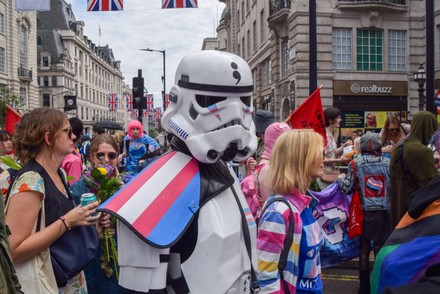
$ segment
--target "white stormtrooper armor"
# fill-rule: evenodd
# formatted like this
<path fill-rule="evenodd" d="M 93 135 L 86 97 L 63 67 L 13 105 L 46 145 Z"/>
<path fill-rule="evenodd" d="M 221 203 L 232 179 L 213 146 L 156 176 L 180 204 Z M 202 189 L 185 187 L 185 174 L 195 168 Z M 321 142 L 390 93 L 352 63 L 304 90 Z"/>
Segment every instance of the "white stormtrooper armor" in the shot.
<path fill-rule="evenodd" d="M 181 254 L 170 253 L 170 246 L 155 243 L 147 238 L 143 240 L 142 234 L 128 224 L 129 217 L 121 217 L 113 211 L 104 209 L 119 218 L 117 230 L 120 272 L 119 284 L 126 288 L 142 292 L 167 288 L 168 293 L 215 294 L 232 293 L 230 294 L 252 293 L 251 268 L 256 268 L 256 225 L 234 172 L 226 165 L 225 160 L 244 160 L 255 152 L 257 145 L 252 118 L 253 109 L 251 96 L 253 88 L 252 75 L 249 67 L 243 59 L 233 54 L 216 51 L 202 51 L 185 57 L 178 66 L 175 83 L 170 92 L 170 103 L 162 119 L 162 127 L 179 138 L 189 150 L 191 154 L 177 152 L 172 159 L 164 164 L 176 164 L 176 176 L 182 165 L 195 158 L 200 169 L 205 168 L 205 176 L 201 171 L 201 186 L 208 186 L 214 179 L 206 174 L 213 166 L 218 166 L 230 183 L 218 190 L 210 191 L 210 197 L 206 198 L 203 194 L 208 188 L 201 188 L 200 207 L 194 214 L 198 216 L 191 225 L 196 225 L 195 235 L 190 238 L 194 243 L 184 258 Z M 167 285 L 167 275 L 169 280 L 183 276 L 188 289 L 183 291 Z M 191 230 L 186 227 L 176 241 L 171 241 L 171 252 L 177 243 L 182 242 Z M 161 186 L 163 177 L 153 183 L 157 186 Z M 147 193 L 155 193 L 155 188 L 149 188 Z M 150 169 L 160 169 L 158 163 Z M 138 178 L 149 172 L 147 168 Z M 127 189 L 136 185 L 129 182 Z M 157 198 L 145 201 L 154 202 Z"/>

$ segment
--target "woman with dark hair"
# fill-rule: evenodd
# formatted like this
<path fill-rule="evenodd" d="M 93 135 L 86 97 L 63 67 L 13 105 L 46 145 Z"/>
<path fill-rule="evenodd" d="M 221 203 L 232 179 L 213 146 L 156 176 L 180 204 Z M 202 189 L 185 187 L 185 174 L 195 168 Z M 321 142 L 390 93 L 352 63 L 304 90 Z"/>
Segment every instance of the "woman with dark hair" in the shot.
<path fill-rule="evenodd" d="M 49 288 L 51 293 L 84 293 L 87 289 L 82 272 L 68 281 L 66 286 L 58 288 L 55 280 L 55 276 L 51 264 L 49 246 L 69 230 L 78 226 L 90 226 L 99 219 L 100 214 L 96 215 L 96 209 L 100 203 L 96 201 L 86 206 L 75 206 L 68 197 L 65 171 L 59 168 L 65 156 L 73 151 L 73 142 L 76 138 L 72 131 L 68 118 L 65 114 L 53 108 L 37 108 L 25 114 L 16 126 L 13 142 L 17 157 L 24 166 L 16 175 L 7 199 L 6 208 L 6 222 L 10 229 L 11 233 L 9 237 L 12 258 L 22 286 L 25 293 L 40 293 Z M 29 264 L 35 258 L 40 265 L 38 273 L 29 274 Z M 45 279 L 43 283 L 41 276 Z"/>

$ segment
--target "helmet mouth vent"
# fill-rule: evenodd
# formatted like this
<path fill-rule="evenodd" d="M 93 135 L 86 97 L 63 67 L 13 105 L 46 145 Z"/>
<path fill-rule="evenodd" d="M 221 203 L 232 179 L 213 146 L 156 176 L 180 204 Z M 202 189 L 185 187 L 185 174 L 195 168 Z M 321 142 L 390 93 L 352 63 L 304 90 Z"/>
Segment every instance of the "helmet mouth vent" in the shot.
<path fill-rule="evenodd" d="M 227 123 L 222 125 L 212 131 L 216 131 L 220 130 L 233 126 L 238 125 L 242 127 L 247 130 L 249 130 L 250 129 L 245 127 L 240 119 L 234 119 Z"/>

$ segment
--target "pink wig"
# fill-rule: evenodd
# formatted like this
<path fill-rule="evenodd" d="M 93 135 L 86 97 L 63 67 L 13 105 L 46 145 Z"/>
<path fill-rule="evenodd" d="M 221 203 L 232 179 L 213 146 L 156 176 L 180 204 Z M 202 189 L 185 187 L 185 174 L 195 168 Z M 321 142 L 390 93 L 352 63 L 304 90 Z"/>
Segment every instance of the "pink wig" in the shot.
<path fill-rule="evenodd" d="M 139 137 L 142 137 L 143 133 L 143 128 L 141 123 L 137 120 L 131 120 L 127 127 L 128 131 L 128 138 L 129 136 L 130 140 L 133 140 L 132 131 L 133 128 L 139 129 Z"/>

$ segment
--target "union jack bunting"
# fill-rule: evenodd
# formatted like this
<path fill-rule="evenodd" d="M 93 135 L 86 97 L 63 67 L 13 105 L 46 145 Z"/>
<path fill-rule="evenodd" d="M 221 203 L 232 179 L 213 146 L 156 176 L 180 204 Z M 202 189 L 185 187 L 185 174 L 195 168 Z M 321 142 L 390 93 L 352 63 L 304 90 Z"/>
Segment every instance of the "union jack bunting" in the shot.
<path fill-rule="evenodd" d="M 132 93 L 128 93 L 130 94 L 126 94 L 126 108 L 127 112 L 131 112 L 133 109 L 133 100 Z"/>
<path fill-rule="evenodd" d="M 123 0 L 87 0 L 87 11 L 122 11 L 123 9 Z"/>
<path fill-rule="evenodd" d="M 175 8 L 197 8 L 198 6 L 198 0 L 162 0 L 162 9 Z"/>
<path fill-rule="evenodd" d="M 131 112 L 131 118 L 138 118 L 138 110 L 137 109 L 133 109 Z"/>
<path fill-rule="evenodd" d="M 147 110 L 148 112 L 152 112 L 154 109 L 154 95 L 152 94 L 147 94 Z"/>
<path fill-rule="evenodd" d="M 142 117 L 143 116 L 144 117 L 148 117 L 148 113 L 147 109 L 143 109 Z"/>
<path fill-rule="evenodd" d="M 117 104 L 118 98 L 116 93 L 109 93 L 108 96 L 108 103 L 109 111 L 113 111 L 113 112 L 117 111 Z"/>
<path fill-rule="evenodd" d="M 160 120 L 162 115 L 161 110 L 161 108 L 155 108 L 153 114 L 152 119 L 157 122 L 158 121 Z"/>
<path fill-rule="evenodd" d="M 169 102 L 169 94 L 166 94 L 165 97 L 165 103 L 164 101 L 165 109 L 164 110 L 168 108 Z"/>

